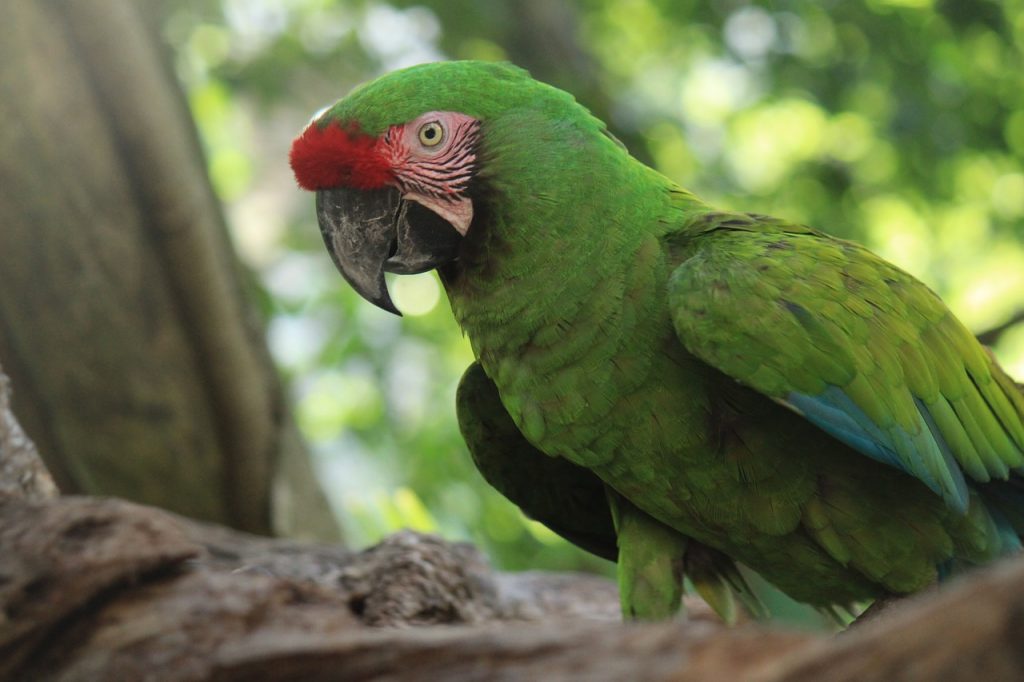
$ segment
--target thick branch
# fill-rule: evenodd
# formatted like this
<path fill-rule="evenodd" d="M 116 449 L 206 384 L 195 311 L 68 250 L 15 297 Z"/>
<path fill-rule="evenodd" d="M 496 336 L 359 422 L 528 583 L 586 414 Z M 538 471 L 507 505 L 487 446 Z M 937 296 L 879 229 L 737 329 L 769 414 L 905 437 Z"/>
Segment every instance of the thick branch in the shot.
<path fill-rule="evenodd" d="M 162 512 L 117 501 L 65 498 L 41 502 L 8 501 L 0 512 L 0 678 L 4 680 L 133 679 L 168 680 L 493 680 L 497 679 L 632 680 L 746 679 L 759 681 L 938 679 L 950 680 L 1013 679 L 1024 662 L 1024 560 L 1007 563 L 897 608 L 855 632 L 834 639 L 748 627 L 729 630 L 707 617 L 682 622 L 626 626 L 615 621 L 615 588 L 597 578 L 541 575 L 509 576 L 492 573 L 473 548 L 407 532 L 365 552 L 261 539 L 174 518 Z M 426 627 L 379 628 L 368 624 Z"/>
<path fill-rule="evenodd" d="M 1021 309 L 1005 321 L 977 334 L 977 338 L 983 345 L 992 346 L 998 342 L 1002 335 L 1018 324 L 1024 322 L 1024 309 Z"/>

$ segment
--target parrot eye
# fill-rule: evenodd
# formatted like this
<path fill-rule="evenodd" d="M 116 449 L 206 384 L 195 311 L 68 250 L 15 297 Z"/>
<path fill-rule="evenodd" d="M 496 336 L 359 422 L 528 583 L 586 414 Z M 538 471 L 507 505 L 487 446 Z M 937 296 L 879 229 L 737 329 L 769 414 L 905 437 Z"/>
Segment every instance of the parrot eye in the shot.
<path fill-rule="evenodd" d="M 440 123 L 436 121 L 431 121 L 422 125 L 419 130 L 418 135 L 420 143 L 427 147 L 433 147 L 438 145 L 443 140 L 444 134 L 444 130 Z"/>

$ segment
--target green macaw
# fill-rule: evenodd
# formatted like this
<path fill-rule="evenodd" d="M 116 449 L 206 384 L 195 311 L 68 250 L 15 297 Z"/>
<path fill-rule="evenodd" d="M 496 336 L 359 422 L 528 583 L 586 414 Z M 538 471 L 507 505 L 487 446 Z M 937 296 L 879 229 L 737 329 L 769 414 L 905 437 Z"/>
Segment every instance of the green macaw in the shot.
<path fill-rule="evenodd" d="M 383 272 L 406 274 L 437 269 L 456 319 L 471 341 L 476 358 L 458 388 L 457 417 L 470 451 L 485 479 L 530 515 L 582 548 L 617 561 L 625 617 L 666 618 L 679 611 L 683 576 L 728 619 L 737 599 L 759 608 L 736 564 L 744 564 L 796 599 L 826 609 L 921 590 L 942 577 L 1020 549 L 1024 520 L 1024 397 L 988 353 L 926 285 L 856 244 L 769 216 L 716 210 L 629 155 L 603 124 L 568 95 L 507 64 L 449 62 L 414 66 L 361 86 L 314 120 L 293 143 L 290 160 L 300 186 L 316 192 L 318 218 L 326 245 L 341 273 L 364 298 L 395 313 Z"/>

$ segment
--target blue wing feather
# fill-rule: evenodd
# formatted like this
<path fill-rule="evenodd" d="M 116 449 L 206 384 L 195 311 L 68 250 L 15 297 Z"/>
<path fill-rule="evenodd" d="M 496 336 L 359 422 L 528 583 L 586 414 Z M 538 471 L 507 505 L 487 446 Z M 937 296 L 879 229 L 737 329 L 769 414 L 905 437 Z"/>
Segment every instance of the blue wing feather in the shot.
<path fill-rule="evenodd" d="M 824 392 L 815 396 L 792 392 L 782 402 L 834 437 L 865 455 L 918 478 L 956 510 L 964 513 L 968 506 L 969 492 L 964 476 L 949 447 L 924 404 L 915 398 L 915 404 L 950 475 L 951 485 L 937 479 L 926 466 L 923 458 L 910 435 L 897 428 L 884 430 L 877 425 L 838 387 L 829 385 Z M 914 454 L 916 467 L 900 456 L 900 452 Z"/>

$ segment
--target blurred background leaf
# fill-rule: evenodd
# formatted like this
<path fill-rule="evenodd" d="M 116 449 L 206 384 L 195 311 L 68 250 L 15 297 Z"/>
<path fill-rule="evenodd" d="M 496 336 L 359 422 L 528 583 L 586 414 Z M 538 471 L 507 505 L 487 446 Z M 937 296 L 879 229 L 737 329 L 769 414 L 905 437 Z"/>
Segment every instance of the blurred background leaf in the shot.
<path fill-rule="evenodd" d="M 162 25 L 203 137 L 213 181 L 229 212 L 235 242 L 248 265 L 261 276 L 273 352 L 291 383 L 300 426 L 316 450 L 318 468 L 353 545 L 369 543 L 403 526 L 475 541 L 502 567 L 609 571 L 609 564 L 570 547 L 489 489 L 475 472 L 457 432 L 453 404 L 457 380 L 471 358 L 433 275 L 404 278 L 391 284 L 402 320 L 362 302 L 337 275 L 321 244 L 310 196 L 297 190 L 286 162 L 290 141 L 314 114 L 361 82 L 398 67 L 445 58 L 511 59 L 542 79 L 570 91 L 610 125 L 635 154 L 715 204 L 802 221 L 865 244 L 930 284 L 976 333 L 998 326 L 994 351 L 1013 375 L 1024 378 L 1024 324 L 1000 327 L 1024 306 L 1024 1 L 952 0 L 782 0 L 771 2 L 649 0 L 364 2 L 356 0 L 197 0 L 165 3 Z"/>

